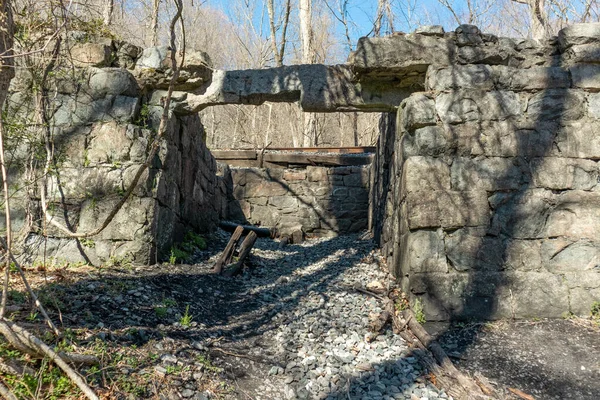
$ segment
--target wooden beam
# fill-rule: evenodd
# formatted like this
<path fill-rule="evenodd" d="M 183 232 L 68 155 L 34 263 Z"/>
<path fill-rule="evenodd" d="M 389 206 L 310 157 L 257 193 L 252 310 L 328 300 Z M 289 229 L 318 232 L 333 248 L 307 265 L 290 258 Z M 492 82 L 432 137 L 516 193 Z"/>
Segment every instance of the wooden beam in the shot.
<path fill-rule="evenodd" d="M 244 231 L 243 235 L 251 231 L 255 232 L 258 235 L 262 237 L 273 237 L 273 230 L 269 228 L 263 227 L 258 227 L 250 225 L 241 225 L 233 222 L 227 221 L 220 221 L 219 226 L 223 229 L 227 231 L 234 231 L 238 229 L 238 227 L 242 227 Z"/>
<path fill-rule="evenodd" d="M 217 160 L 257 160 L 257 150 L 211 150 L 211 152 Z"/>
<path fill-rule="evenodd" d="M 251 231 L 246 237 L 243 242 L 240 248 L 238 261 L 232 267 L 227 269 L 224 273 L 224 275 L 230 277 L 234 276 L 238 274 L 242 271 L 243 265 L 245 260 L 250 253 L 257 239 L 257 236 L 255 232 Z"/>
<path fill-rule="evenodd" d="M 245 229 L 241 226 L 237 226 L 234 231 L 226 247 L 214 266 L 213 271 L 216 274 L 221 274 L 224 266 L 231 263 L 235 249 Z"/>
<path fill-rule="evenodd" d="M 355 155 L 347 155 L 341 154 L 337 155 L 323 154 L 300 154 L 278 153 L 266 153 L 264 156 L 264 160 L 268 162 L 275 163 L 295 164 L 304 165 L 318 165 L 341 166 L 354 166 L 367 165 L 371 164 L 373 158 L 373 154 Z"/>

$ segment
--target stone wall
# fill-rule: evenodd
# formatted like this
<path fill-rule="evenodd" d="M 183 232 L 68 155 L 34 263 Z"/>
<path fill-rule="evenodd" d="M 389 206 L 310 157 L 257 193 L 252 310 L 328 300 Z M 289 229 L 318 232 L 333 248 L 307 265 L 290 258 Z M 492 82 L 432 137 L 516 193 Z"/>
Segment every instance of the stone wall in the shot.
<path fill-rule="evenodd" d="M 282 234 L 290 234 L 296 231 L 302 231 L 308 236 L 328 236 L 359 231 L 367 228 L 368 210 L 368 194 L 369 168 L 356 166 L 338 167 L 325 167 L 309 166 L 305 169 L 261 168 L 229 168 L 231 179 L 230 200 L 228 208 L 228 218 L 234 221 L 275 228 Z"/>
<path fill-rule="evenodd" d="M 23 260 L 28 262 L 43 261 L 63 264 L 67 262 L 88 262 L 96 265 L 121 264 L 132 262 L 149 263 L 167 257 L 174 241 L 181 241 L 187 231 L 206 232 L 217 226 L 224 185 L 216 175 L 216 162 L 203 142 L 203 128 L 197 115 L 179 116 L 171 114 L 166 135 L 158 154 L 143 175 L 139 185 L 108 227 L 97 236 L 76 240 L 56 228 L 43 216 L 41 204 L 42 185 L 46 156 L 44 145 L 45 130 L 32 128 L 30 123 L 36 119 L 31 87 L 34 83 L 25 69 L 21 70 L 11 86 L 12 92 L 7 102 L 7 115 L 14 116 L 8 123 L 13 129 L 9 148 L 14 148 L 11 159 L 12 205 L 16 231 Z M 49 84 L 53 95 L 48 107 L 48 131 L 54 159 L 48 172 L 48 212 L 52 219 L 80 233 L 92 231 L 100 225 L 116 203 L 120 201 L 138 169 L 147 159 L 163 109 L 155 89 L 160 88 L 161 76 L 168 75 L 168 69 L 162 67 L 168 53 L 162 47 L 153 53 L 107 38 L 79 37 L 71 32 L 75 39 L 68 48 L 76 68 L 72 71 L 67 64 L 58 69 Z"/>
<path fill-rule="evenodd" d="M 421 64 L 426 64 L 424 91 L 418 91 L 402 102 L 397 113 L 396 131 L 382 130 L 378 160 L 374 163 L 372 203 L 385 205 L 385 210 L 374 214 L 374 227 L 391 271 L 399 278 L 405 291 L 422 302 L 427 319 L 560 317 L 568 314 L 589 315 L 592 302 L 600 300 L 600 190 L 599 184 L 600 132 L 600 24 L 574 25 L 563 30 L 558 37 L 542 43 L 483 35 L 474 26 L 461 26 L 454 32 L 364 40 L 358 51 L 368 55 L 362 58 L 401 69 L 403 56 L 410 61 L 412 55 L 384 49 L 405 49 L 421 36 L 435 52 L 427 57 L 428 49 L 420 52 Z"/>

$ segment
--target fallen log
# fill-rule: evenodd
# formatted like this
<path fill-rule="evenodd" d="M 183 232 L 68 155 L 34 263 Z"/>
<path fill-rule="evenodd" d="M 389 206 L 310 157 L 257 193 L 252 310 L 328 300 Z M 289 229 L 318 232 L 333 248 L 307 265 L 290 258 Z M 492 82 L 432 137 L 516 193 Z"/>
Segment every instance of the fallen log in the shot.
<path fill-rule="evenodd" d="M 419 340 L 425 348 L 429 350 L 441 368 L 444 374 L 448 376 L 458 387 L 462 389 L 461 393 L 456 393 L 455 397 L 462 399 L 481 399 L 488 398 L 477 383 L 471 378 L 459 371 L 454 365 L 448 356 L 439 344 L 419 323 L 411 310 L 407 309 L 402 312 L 403 318 L 407 321 L 407 325 L 410 330 Z"/>
<path fill-rule="evenodd" d="M 376 297 L 383 301 L 383 310 L 377 318 L 371 321 L 370 326 L 373 335 L 369 336 L 370 341 L 377 337 L 388 322 L 391 322 L 394 333 L 399 335 L 424 355 L 421 358 L 436 380 L 456 399 L 474 400 L 479 399 L 494 399 L 492 389 L 460 372 L 454 365 L 443 349 L 421 325 L 417 320 L 413 312 L 409 309 L 404 310 L 400 313 L 396 311 L 394 299 L 398 299 L 398 293 L 391 290 L 386 298 L 369 290 L 356 288 L 356 290 Z"/>
<path fill-rule="evenodd" d="M 230 277 L 234 276 L 240 273 L 242 269 L 245 260 L 250 253 L 252 248 L 256 241 L 257 237 L 256 233 L 252 231 L 247 235 L 242 244 L 240 248 L 238 261 L 230 268 L 225 271 L 224 275 Z"/>
<path fill-rule="evenodd" d="M 213 272 L 216 274 L 221 274 L 224 266 L 230 264 L 232 260 L 235 249 L 245 229 L 241 226 L 237 226 L 234 231 L 226 247 L 213 268 Z"/>
<path fill-rule="evenodd" d="M 251 226 L 253 225 L 241 225 L 233 222 L 227 221 L 220 221 L 219 226 L 224 230 L 232 232 L 239 226 L 243 227 L 244 231 L 244 235 L 251 231 L 256 233 L 259 237 L 271 237 L 271 238 L 275 236 L 275 230 L 270 228 Z"/>

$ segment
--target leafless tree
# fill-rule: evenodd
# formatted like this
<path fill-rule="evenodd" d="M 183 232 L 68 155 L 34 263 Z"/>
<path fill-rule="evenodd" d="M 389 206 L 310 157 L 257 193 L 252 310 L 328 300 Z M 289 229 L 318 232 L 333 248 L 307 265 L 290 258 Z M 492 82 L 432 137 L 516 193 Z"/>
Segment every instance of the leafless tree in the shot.
<path fill-rule="evenodd" d="M 285 54 L 285 50 L 287 38 L 287 33 L 291 11 L 291 0 L 285 0 L 283 14 L 280 21 L 276 21 L 276 18 L 274 4 L 274 0 L 266 0 L 269 17 L 269 25 L 270 29 L 271 45 L 276 66 L 282 66 Z M 280 40 L 277 39 L 277 33 L 279 26 L 281 29 Z"/>

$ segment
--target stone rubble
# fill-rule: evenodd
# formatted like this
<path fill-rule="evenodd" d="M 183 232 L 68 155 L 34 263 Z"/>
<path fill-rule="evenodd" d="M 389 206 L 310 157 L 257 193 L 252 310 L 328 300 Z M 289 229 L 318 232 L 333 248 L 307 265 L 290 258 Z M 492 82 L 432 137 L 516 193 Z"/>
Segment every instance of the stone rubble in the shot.
<path fill-rule="evenodd" d="M 390 283 L 388 274 L 379 268 L 371 251 L 373 245 L 371 240 L 352 235 L 331 239 L 310 240 L 301 245 L 278 248 L 276 242 L 260 239 L 253 254 L 263 261 L 259 271 L 246 277 L 244 284 L 248 295 L 260 296 L 260 300 L 277 311 L 271 318 L 277 328 L 262 335 L 276 348 L 276 358 L 283 364 L 270 367 L 263 385 L 256 390 L 256 399 L 425 399 L 447 399 L 448 395 L 436 388 L 424 378 L 425 373 L 403 340 L 389 329 L 369 343 L 369 317 L 382 312 L 380 300 L 353 289 L 357 287 L 363 288 L 377 280 L 384 287 Z"/>

